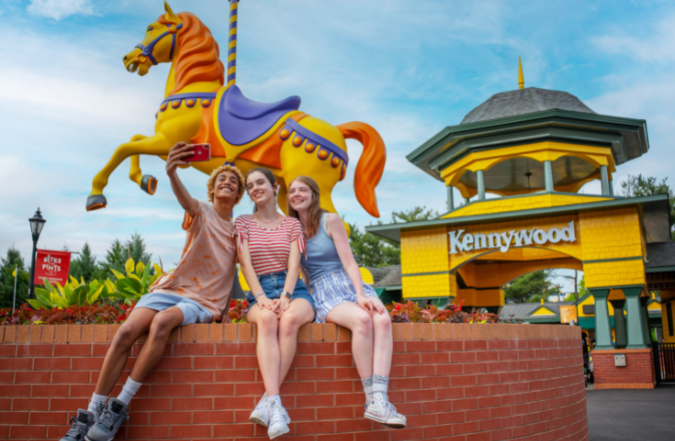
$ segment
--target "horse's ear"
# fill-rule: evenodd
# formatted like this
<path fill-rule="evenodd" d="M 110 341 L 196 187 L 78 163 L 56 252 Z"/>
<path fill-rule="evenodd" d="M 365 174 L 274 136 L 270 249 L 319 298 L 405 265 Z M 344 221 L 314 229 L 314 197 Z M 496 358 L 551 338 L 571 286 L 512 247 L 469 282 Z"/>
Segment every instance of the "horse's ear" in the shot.
<path fill-rule="evenodd" d="M 171 8 L 165 0 L 164 4 L 165 14 L 166 21 L 167 20 L 174 23 L 180 23 L 180 18 L 174 14 Z"/>

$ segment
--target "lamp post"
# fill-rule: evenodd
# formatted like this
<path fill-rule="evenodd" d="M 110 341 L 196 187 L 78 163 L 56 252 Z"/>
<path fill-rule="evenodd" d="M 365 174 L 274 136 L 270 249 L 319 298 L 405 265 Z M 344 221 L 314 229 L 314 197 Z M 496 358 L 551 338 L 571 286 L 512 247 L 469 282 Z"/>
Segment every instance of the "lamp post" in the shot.
<path fill-rule="evenodd" d="M 29 219 L 32 234 L 33 242 L 32 262 L 31 266 L 29 298 L 34 298 L 34 284 L 35 264 L 37 248 L 37 242 L 43 227 L 46 220 L 42 218 L 39 207 L 33 217 Z"/>

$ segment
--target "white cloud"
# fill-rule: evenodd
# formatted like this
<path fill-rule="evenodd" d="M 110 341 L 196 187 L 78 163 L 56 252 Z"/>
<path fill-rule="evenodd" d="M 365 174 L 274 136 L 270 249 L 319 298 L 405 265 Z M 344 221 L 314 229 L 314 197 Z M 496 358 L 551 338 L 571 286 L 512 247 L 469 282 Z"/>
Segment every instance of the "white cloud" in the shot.
<path fill-rule="evenodd" d="M 592 44 L 610 54 L 623 55 L 636 60 L 653 63 L 667 63 L 675 61 L 675 14 L 662 18 L 652 25 L 646 28 L 651 33 L 647 35 L 641 35 L 637 32 L 632 32 L 623 28 L 617 28 L 606 34 L 591 39 Z"/>
<path fill-rule="evenodd" d="M 51 18 L 57 21 L 70 16 L 77 15 L 93 15 L 94 13 L 91 2 L 90 0 L 31 0 L 31 4 L 28 6 L 27 11 L 32 14 L 49 18 Z"/>

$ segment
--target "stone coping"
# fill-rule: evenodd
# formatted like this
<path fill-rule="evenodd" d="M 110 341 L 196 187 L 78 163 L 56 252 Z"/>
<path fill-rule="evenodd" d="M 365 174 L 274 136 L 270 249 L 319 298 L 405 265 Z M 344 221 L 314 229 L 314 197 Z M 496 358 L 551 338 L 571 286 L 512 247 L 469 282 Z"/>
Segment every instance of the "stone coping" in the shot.
<path fill-rule="evenodd" d="M 501 340 L 524 339 L 569 339 L 581 337 L 581 329 L 574 326 L 554 325 L 506 324 L 414 324 L 392 323 L 393 341 L 456 340 Z M 0 344 L 88 343 L 110 343 L 121 325 L 107 325 L 32 325 L 0 326 Z M 255 342 L 257 334 L 255 324 L 195 324 L 176 329 L 171 333 L 168 343 L 219 342 Z M 320 324 L 312 323 L 301 327 L 298 334 L 298 341 L 313 342 L 350 341 L 350 331 L 333 324 Z M 611 352 L 646 352 L 651 349 L 593 351 L 594 353 Z M 143 342 L 147 337 L 143 336 L 138 342 Z"/>
<path fill-rule="evenodd" d="M 640 348 L 636 349 L 612 349 L 594 350 L 590 352 L 593 354 L 604 354 L 609 353 L 607 354 L 622 353 L 648 353 L 652 351 L 652 348 Z"/>

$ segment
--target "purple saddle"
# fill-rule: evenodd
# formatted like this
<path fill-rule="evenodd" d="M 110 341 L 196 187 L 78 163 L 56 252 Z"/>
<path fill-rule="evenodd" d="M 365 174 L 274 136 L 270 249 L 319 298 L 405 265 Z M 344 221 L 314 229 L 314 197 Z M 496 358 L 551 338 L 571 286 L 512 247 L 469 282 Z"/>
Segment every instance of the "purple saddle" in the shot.
<path fill-rule="evenodd" d="M 218 124 L 220 133 L 229 144 L 236 145 L 242 145 L 250 142 L 260 137 L 268 130 L 286 113 L 290 111 L 298 110 L 301 100 L 299 96 L 293 96 L 274 103 L 262 103 L 246 98 L 237 86 L 233 85 L 225 91 L 219 104 L 218 115 Z"/>

